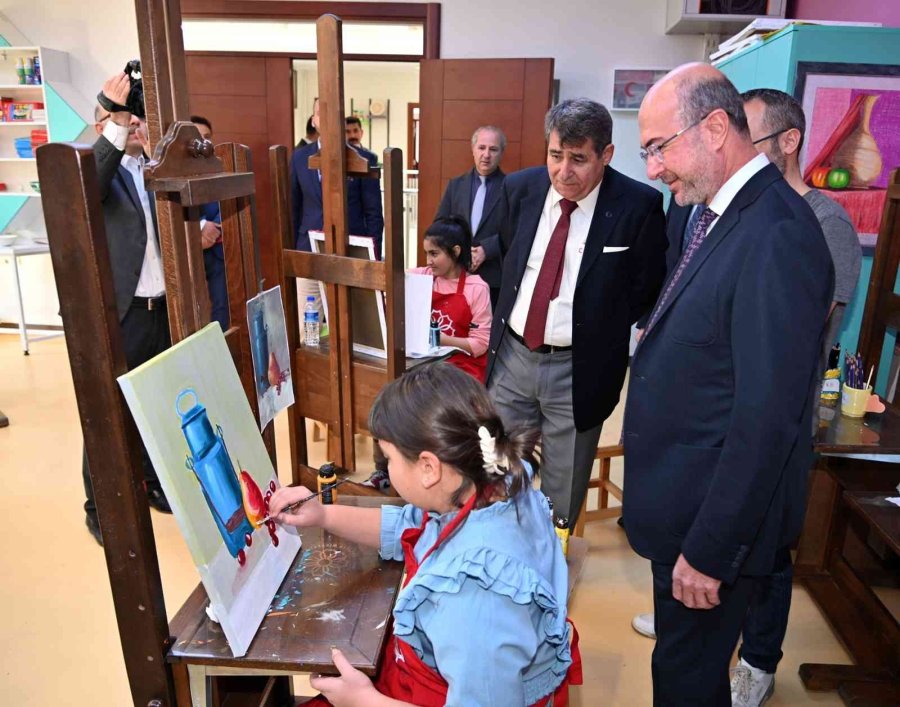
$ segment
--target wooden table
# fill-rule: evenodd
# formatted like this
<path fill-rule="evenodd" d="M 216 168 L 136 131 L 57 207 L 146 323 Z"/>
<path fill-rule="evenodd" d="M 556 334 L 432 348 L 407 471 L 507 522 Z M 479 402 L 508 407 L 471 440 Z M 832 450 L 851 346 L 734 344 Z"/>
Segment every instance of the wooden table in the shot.
<path fill-rule="evenodd" d="M 390 616 L 403 571 L 402 563 L 381 560 L 376 550 L 344 540 L 317 528 L 301 529 L 302 547 L 273 601 L 247 654 L 235 659 L 220 627 L 204 614 L 208 601 L 202 585 L 197 588 L 172 622 L 171 629 L 176 637 L 169 652 L 169 662 L 187 667 L 189 696 L 185 685 L 179 685 L 179 706 L 207 707 L 207 676 L 250 675 L 275 676 L 334 671 L 330 647 L 337 646 L 355 667 L 369 675 L 374 675 L 388 630 Z M 398 499 L 357 498 L 343 496 L 341 504 L 374 507 L 389 503 L 399 503 Z"/>
<path fill-rule="evenodd" d="M 821 455 L 811 473 L 809 503 L 795 562 L 795 576 L 801 581 L 853 658 L 855 665 L 801 664 L 800 677 L 809 690 L 837 690 L 847 704 L 900 704 L 900 626 L 872 589 L 883 584 L 900 586 L 896 563 L 900 509 L 883 502 L 884 496 L 897 496 L 900 477 L 900 416 L 889 410 L 881 415 L 868 414 L 859 420 L 840 415 L 839 409 L 827 410 L 816 439 L 815 450 Z M 883 702 L 866 701 L 874 694 L 884 696 Z"/>

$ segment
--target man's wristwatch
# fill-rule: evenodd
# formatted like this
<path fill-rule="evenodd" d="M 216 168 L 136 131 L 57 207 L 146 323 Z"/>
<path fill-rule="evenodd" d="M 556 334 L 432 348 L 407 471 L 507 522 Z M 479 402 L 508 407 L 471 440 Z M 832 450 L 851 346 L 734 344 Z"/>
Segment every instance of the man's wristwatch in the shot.
<path fill-rule="evenodd" d="M 109 99 L 102 91 L 97 94 L 97 100 L 103 109 L 111 113 L 116 112 L 130 112 L 127 106 L 121 105 Z"/>

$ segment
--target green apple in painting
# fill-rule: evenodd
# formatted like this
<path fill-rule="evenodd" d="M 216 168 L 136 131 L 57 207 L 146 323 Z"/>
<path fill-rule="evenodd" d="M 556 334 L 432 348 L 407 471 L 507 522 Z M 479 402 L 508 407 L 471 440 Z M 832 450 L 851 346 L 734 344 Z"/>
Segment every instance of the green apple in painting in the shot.
<path fill-rule="evenodd" d="M 845 189 L 849 186 L 851 176 L 849 170 L 842 168 L 834 168 L 828 173 L 827 182 L 829 188 L 834 189 Z"/>

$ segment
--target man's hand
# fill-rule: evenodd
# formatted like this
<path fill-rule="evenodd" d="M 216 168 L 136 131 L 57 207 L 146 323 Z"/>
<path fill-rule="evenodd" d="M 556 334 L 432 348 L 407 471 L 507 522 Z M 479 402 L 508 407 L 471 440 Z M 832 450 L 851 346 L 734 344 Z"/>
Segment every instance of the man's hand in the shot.
<path fill-rule="evenodd" d="M 204 250 L 213 246 L 217 241 L 221 233 L 221 226 L 213 221 L 207 220 L 202 229 L 201 230 L 201 239 L 202 247 Z"/>
<path fill-rule="evenodd" d="M 102 92 L 109 100 L 120 105 L 125 105 L 130 91 L 130 80 L 128 74 L 121 72 L 107 79 L 103 86 Z M 132 115 L 127 111 L 120 112 L 111 112 L 110 115 L 112 121 L 121 126 L 128 126 Z"/>
<path fill-rule="evenodd" d="M 471 250 L 471 271 L 475 273 L 485 260 L 485 252 L 483 246 L 474 246 Z"/>
<path fill-rule="evenodd" d="M 360 671 L 354 668 L 338 649 L 332 648 L 333 663 L 340 673 L 339 677 L 315 677 L 310 679 L 310 684 L 314 689 L 318 690 L 336 707 L 366 707 L 381 702 L 381 697 L 370 679 Z"/>
<path fill-rule="evenodd" d="M 719 591 L 721 581 L 703 574 L 691 567 L 683 555 L 679 555 L 672 573 L 673 597 L 689 608 L 696 609 L 710 609 L 720 604 Z"/>

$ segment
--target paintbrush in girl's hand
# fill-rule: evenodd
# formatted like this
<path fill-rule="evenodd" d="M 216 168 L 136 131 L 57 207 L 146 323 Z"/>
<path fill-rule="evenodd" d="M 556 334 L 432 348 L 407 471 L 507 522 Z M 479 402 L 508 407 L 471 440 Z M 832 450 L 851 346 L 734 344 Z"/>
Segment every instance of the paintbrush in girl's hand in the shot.
<path fill-rule="evenodd" d="M 306 497 L 284 507 L 279 513 L 286 513 L 298 508 L 307 502 L 322 495 L 326 491 L 330 491 L 347 482 L 351 479 L 348 477 L 329 485 L 321 491 L 313 493 Z M 274 520 L 274 517 L 266 515 L 268 516 L 259 523 L 262 524 L 270 520 Z"/>

